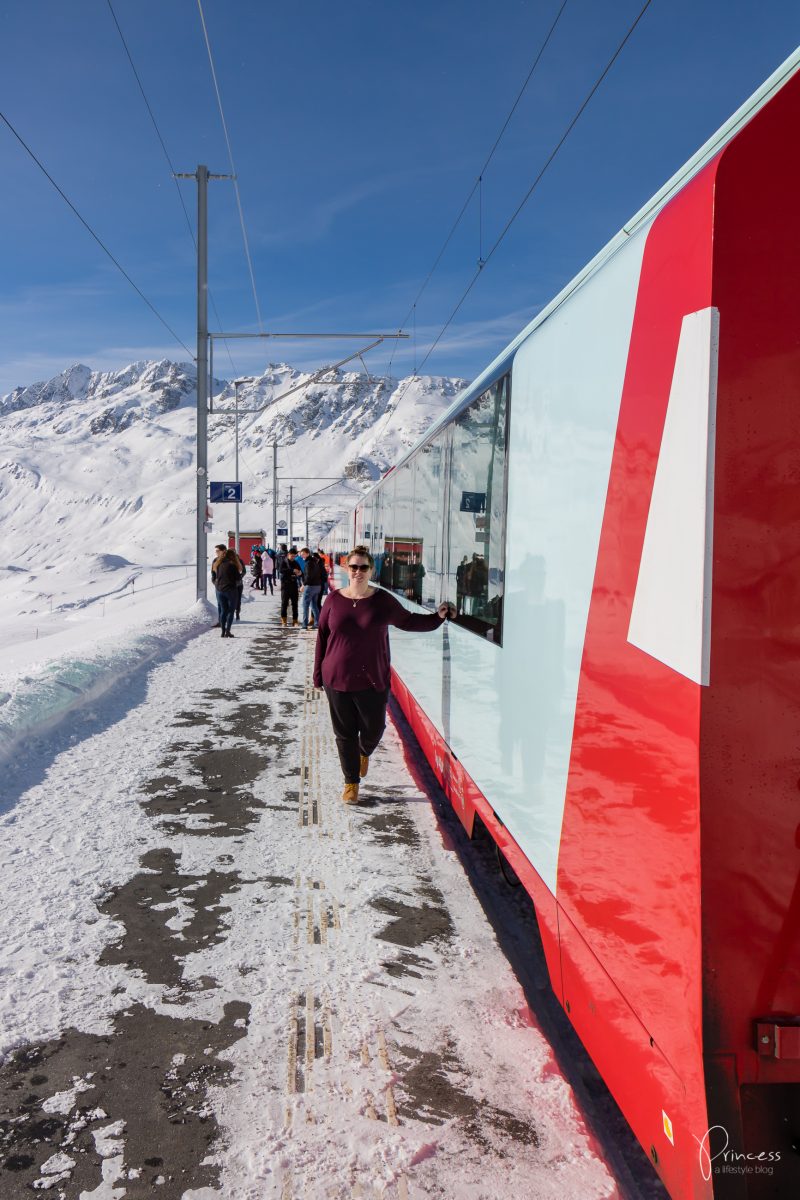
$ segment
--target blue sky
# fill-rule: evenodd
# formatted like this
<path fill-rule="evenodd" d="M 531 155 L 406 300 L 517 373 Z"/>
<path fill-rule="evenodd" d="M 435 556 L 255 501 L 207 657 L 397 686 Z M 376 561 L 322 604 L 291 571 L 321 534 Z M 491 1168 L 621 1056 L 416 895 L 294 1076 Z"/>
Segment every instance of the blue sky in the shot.
<path fill-rule="evenodd" d="M 264 330 L 394 330 L 403 321 L 498 134 L 562 0 L 293 0 L 202 0 L 238 174 Z M 800 43 L 800 7 L 795 0 L 653 0 L 625 49 L 425 367 L 427 373 L 474 376 Z M 178 197 L 106 0 L 39 0 L 6 8 L 2 111 L 101 238 L 188 347 L 195 347 L 195 256 Z M 99 249 L 6 127 L 0 124 L 2 261 L 0 276 L 0 393 L 51 376 L 75 361 L 111 370 L 143 357 L 188 358 Z M 483 254 L 493 243 L 643 5 L 644 0 L 571 0 L 483 179 L 481 209 Z M 111 0 L 176 170 L 230 170 L 196 0 Z M 232 184 L 210 184 L 210 285 L 225 329 L 254 332 L 258 326 Z M 395 355 L 394 373 L 407 374 L 422 360 L 473 275 L 481 247 L 476 196 L 416 309 L 416 339 Z M 268 360 L 320 366 L 355 349 L 355 343 L 232 343 L 233 364 L 218 345 L 215 375 L 261 371 Z M 368 360 L 377 373 L 387 370 L 389 351 L 382 348 Z M 196 202 L 192 181 L 180 185 L 193 222 Z"/>

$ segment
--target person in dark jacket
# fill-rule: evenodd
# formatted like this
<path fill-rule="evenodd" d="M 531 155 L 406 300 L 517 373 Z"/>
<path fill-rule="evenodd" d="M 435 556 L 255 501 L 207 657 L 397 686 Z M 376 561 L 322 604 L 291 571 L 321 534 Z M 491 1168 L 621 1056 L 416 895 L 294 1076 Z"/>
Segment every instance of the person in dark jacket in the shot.
<path fill-rule="evenodd" d="M 215 547 L 215 556 L 211 568 L 211 579 L 216 591 L 216 573 L 218 564 L 222 561 L 227 548 L 224 544 L 217 544 Z M 218 619 L 213 628 L 222 628 L 222 607 L 217 593 L 217 599 Z"/>
<path fill-rule="evenodd" d="M 313 681 L 315 687 L 324 689 L 328 698 L 333 729 L 345 782 L 342 798 L 345 803 L 358 803 L 359 781 L 367 774 L 370 756 L 379 744 L 385 727 L 386 709 L 390 684 L 390 657 L 388 628 L 391 624 L 406 631 L 431 631 L 439 628 L 445 619 L 455 615 L 455 606 L 443 602 L 435 614 L 413 614 L 387 591 L 371 586 L 369 578 L 374 562 L 365 546 L 356 546 L 347 557 L 348 586 L 331 593 L 322 609 L 316 646 Z"/>
<path fill-rule="evenodd" d="M 228 549 L 216 564 L 216 578 L 215 582 L 220 606 L 222 631 L 221 636 L 225 638 L 232 638 L 231 628 L 235 613 L 242 575 L 241 569 L 241 561 L 234 550 Z"/>
<path fill-rule="evenodd" d="M 304 563 L 303 612 L 302 622 L 304 630 L 319 623 L 320 613 L 320 599 L 323 587 L 327 585 L 327 572 L 324 564 L 318 554 L 312 554 L 308 547 L 303 547 L 299 553 Z M 311 615 L 309 619 L 309 606 L 311 610 Z"/>
<path fill-rule="evenodd" d="M 321 547 L 317 549 L 317 553 L 322 562 L 325 572 L 325 579 L 322 587 L 320 601 L 328 594 L 330 583 L 330 576 L 332 569 L 332 560 Z"/>
<path fill-rule="evenodd" d="M 256 549 L 253 554 L 253 560 L 251 569 L 253 577 L 251 584 L 251 589 L 260 590 L 262 581 L 262 564 L 263 562 L 261 553 Z"/>
<path fill-rule="evenodd" d="M 247 572 L 243 561 L 237 551 L 232 549 L 231 551 L 235 557 L 239 572 L 239 578 L 235 603 L 235 619 L 239 620 L 244 587 L 244 581 Z"/>
<path fill-rule="evenodd" d="M 287 626 L 289 605 L 291 604 L 293 617 L 292 622 L 295 627 L 299 625 L 298 616 L 298 604 L 299 586 L 302 581 L 302 571 L 297 562 L 296 550 L 290 549 L 287 554 L 284 562 L 279 571 L 281 587 L 281 626 Z"/>

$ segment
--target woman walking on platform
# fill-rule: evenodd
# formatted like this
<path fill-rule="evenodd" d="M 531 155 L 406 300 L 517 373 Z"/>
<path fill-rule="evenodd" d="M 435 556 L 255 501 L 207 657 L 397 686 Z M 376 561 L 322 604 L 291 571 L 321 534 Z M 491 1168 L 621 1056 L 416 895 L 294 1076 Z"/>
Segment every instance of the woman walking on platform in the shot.
<path fill-rule="evenodd" d="M 438 629 L 446 618 L 456 613 L 452 604 L 442 603 L 435 614 L 426 615 L 411 613 L 391 594 L 370 585 L 369 575 L 374 564 L 371 554 L 364 546 L 357 546 L 347 555 L 348 585 L 331 593 L 322 608 L 316 646 L 313 683 L 315 687 L 324 689 L 328 698 L 332 723 L 345 782 L 342 798 L 345 803 L 358 803 L 359 782 L 367 773 L 370 756 L 379 744 L 384 731 L 390 679 L 389 625 L 403 630 L 424 632 Z"/>

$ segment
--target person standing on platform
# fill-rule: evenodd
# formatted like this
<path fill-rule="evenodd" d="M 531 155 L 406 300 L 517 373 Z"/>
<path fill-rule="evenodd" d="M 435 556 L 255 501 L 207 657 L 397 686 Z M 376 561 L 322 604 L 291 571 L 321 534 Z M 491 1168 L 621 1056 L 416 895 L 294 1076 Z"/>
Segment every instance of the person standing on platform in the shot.
<path fill-rule="evenodd" d="M 218 621 L 212 628 L 222 628 L 222 608 L 219 597 L 217 587 L 217 568 L 223 557 L 227 548 L 224 544 L 219 544 L 215 546 L 215 557 L 212 562 L 211 571 L 211 580 L 214 585 L 217 601 L 218 617 Z"/>
<path fill-rule="evenodd" d="M 231 628 L 238 598 L 240 597 L 241 561 L 234 550 L 228 549 L 217 563 L 216 570 L 216 584 L 221 612 L 222 638 L 232 638 Z"/>
<path fill-rule="evenodd" d="M 287 626 L 289 604 L 292 608 L 292 623 L 296 628 L 299 624 L 298 617 L 298 602 L 299 586 L 302 581 L 302 571 L 297 562 L 296 551 L 292 549 L 287 552 L 286 559 L 280 572 L 281 594 L 281 611 L 280 618 L 282 626 Z"/>
<path fill-rule="evenodd" d="M 253 578 L 251 584 L 251 589 L 260 590 L 263 572 L 262 557 L 257 548 L 253 554 L 253 560 L 251 568 Z"/>
<path fill-rule="evenodd" d="M 236 550 L 232 550 L 235 560 L 238 565 L 239 575 L 235 605 L 235 619 L 240 621 L 241 606 L 244 588 L 244 581 L 247 573 L 243 561 Z"/>
<path fill-rule="evenodd" d="M 391 679 L 388 628 L 391 624 L 402 630 L 424 632 L 438 629 L 447 618 L 455 615 L 455 607 L 448 602 L 442 603 L 435 614 L 412 614 L 392 595 L 371 585 L 369 577 L 374 565 L 372 556 L 364 546 L 357 546 L 347 556 L 348 585 L 330 593 L 321 613 L 315 656 L 313 682 L 315 687 L 324 689 L 328 699 L 333 729 L 345 782 L 342 800 L 346 803 L 358 803 L 360 781 L 367 773 L 370 756 L 379 744 L 385 728 L 386 710 Z"/>
<path fill-rule="evenodd" d="M 319 624 L 320 615 L 320 601 L 323 585 L 327 584 L 327 573 L 324 565 L 318 554 L 312 554 L 307 546 L 299 551 L 304 567 L 304 585 L 303 589 L 302 622 L 304 630 Z M 312 612 L 309 618 L 309 606 Z"/>
<path fill-rule="evenodd" d="M 263 589 L 265 595 L 268 587 L 271 595 L 274 594 L 274 585 L 275 563 L 272 553 L 268 550 L 263 557 L 262 569 Z"/>
<path fill-rule="evenodd" d="M 325 578 L 322 587 L 320 598 L 320 604 L 324 597 L 328 594 L 329 588 L 329 579 L 332 568 L 332 560 L 320 546 L 317 551 L 318 556 L 322 562 L 325 573 Z"/>

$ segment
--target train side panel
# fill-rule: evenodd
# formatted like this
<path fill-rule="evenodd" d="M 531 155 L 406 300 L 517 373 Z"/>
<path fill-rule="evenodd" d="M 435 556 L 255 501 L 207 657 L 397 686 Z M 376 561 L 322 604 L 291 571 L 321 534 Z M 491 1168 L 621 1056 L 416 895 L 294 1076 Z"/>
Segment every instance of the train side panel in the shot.
<path fill-rule="evenodd" d="M 534 898 L 554 990 L 675 1200 L 762 1200 L 800 1194 L 800 439 L 800 246 L 794 213 L 800 165 L 791 148 L 800 120 L 800 76 L 794 75 L 657 214 L 497 364 L 511 375 L 502 646 L 457 624 L 427 638 L 392 634 L 395 691 L 466 830 L 479 815 Z M 487 539 L 475 520 L 476 557 Z M 442 519 L 444 546 L 454 502 Z"/>
<path fill-rule="evenodd" d="M 449 627 L 445 653 L 438 639 L 392 636 L 394 668 L 553 894 L 581 655 L 646 233 L 644 229 L 517 350 L 512 371 L 502 648 L 454 624 Z"/>
<path fill-rule="evenodd" d="M 704 972 L 704 1037 L 711 1123 L 723 1126 L 732 1146 L 752 1155 L 781 1155 L 770 1176 L 749 1172 L 747 1197 L 800 1194 L 800 691 L 800 248 L 795 203 L 800 190 L 800 161 L 792 145 L 800 122 L 800 81 L 796 76 L 731 144 L 722 156 L 716 186 L 713 302 L 721 313 L 715 473 L 714 552 L 710 685 L 703 690 L 701 720 L 701 833 Z"/>
<path fill-rule="evenodd" d="M 649 234 L 644 258 L 582 662 L 558 873 L 558 902 L 565 915 L 561 944 L 565 995 L 572 1021 L 673 1194 L 690 1197 L 711 1195 L 711 1185 L 700 1177 L 695 1140 L 708 1130 L 702 1070 L 699 815 L 699 729 L 701 685 L 655 655 L 689 653 L 668 636 L 677 624 L 679 644 L 702 625 L 702 580 L 690 615 L 678 607 L 676 580 L 685 579 L 677 559 L 687 548 L 679 542 L 660 555 L 646 539 L 669 402 L 704 409 L 693 389 L 700 360 L 710 365 L 700 376 L 708 427 L 714 320 L 710 311 L 715 160 L 660 213 Z M 678 481 L 662 470 L 658 488 L 659 510 L 667 524 L 684 511 L 691 530 L 705 530 L 707 455 L 691 462 L 686 445 L 678 448 Z M 691 340 L 697 320 L 707 341 L 704 357 Z M 704 549 L 700 544 L 700 563 L 686 565 L 685 574 L 696 581 Z M 624 1004 L 608 992 L 609 977 Z M 672 1067 L 665 1073 L 656 1054 Z"/>

